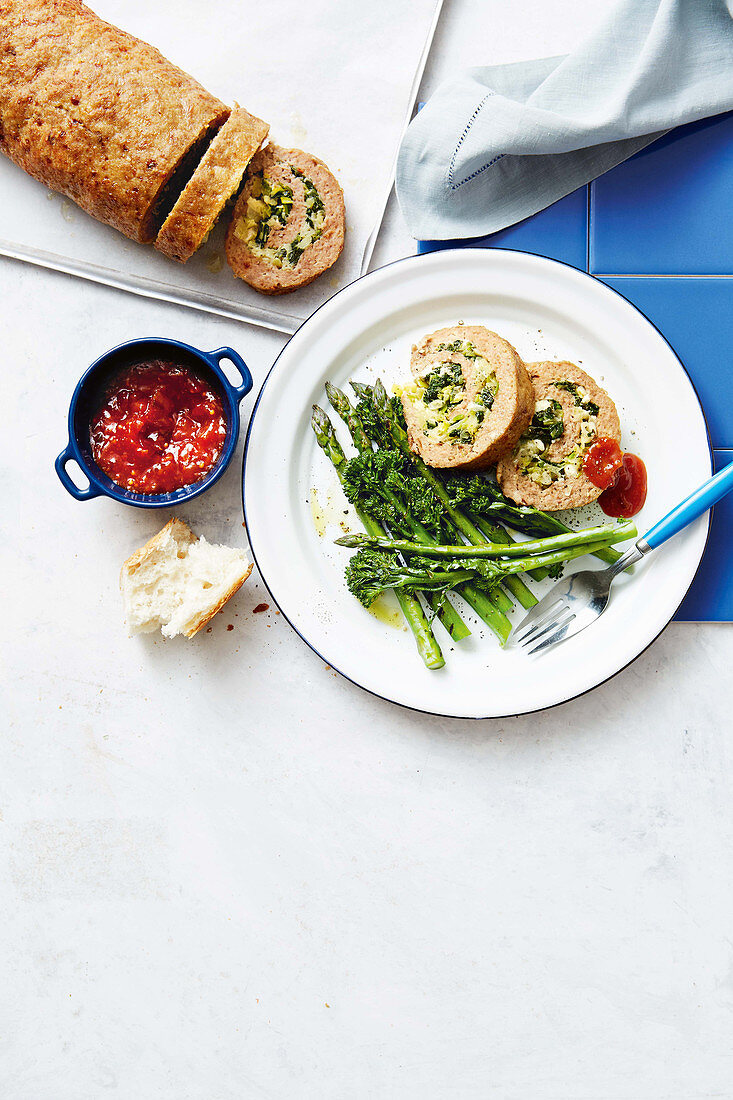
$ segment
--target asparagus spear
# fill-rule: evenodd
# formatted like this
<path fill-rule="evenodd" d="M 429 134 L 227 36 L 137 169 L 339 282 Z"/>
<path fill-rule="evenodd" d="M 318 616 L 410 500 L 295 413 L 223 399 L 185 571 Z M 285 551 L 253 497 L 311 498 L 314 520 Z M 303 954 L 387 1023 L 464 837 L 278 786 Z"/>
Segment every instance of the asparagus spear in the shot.
<path fill-rule="evenodd" d="M 507 558 L 523 559 L 531 556 L 536 557 L 569 548 L 605 545 L 629 540 L 638 534 L 636 526 L 632 521 L 623 524 L 599 526 L 579 530 L 546 538 L 508 544 L 500 543 L 488 543 L 478 546 L 462 544 L 440 544 L 426 545 L 421 542 L 380 537 L 376 538 L 365 535 L 348 535 L 335 540 L 338 545 L 353 548 L 369 547 L 393 550 L 405 554 L 417 554 L 427 558 L 448 559 L 482 558 L 503 559 L 497 563 L 503 567 Z"/>
<path fill-rule="evenodd" d="M 434 636 L 418 598 L 411 592 L 402 591 L 402 586 L 398 586 L 394 591 L 405 619 L 414 636 L 418 650 L 427 668 L 435 670 L 443 667 L 445 663 L 441 650 Z M 332 463 L 340 480 L 346 465 L 346 457 L 339 443 L 327 414 L 319 407 L 314 404 L 311 422 L 314 433 L 319 444 Z M 384 529 L 370 516 L 356 508 L 359 518 L 368 534 L 377 537 L 384 535 Z"/>

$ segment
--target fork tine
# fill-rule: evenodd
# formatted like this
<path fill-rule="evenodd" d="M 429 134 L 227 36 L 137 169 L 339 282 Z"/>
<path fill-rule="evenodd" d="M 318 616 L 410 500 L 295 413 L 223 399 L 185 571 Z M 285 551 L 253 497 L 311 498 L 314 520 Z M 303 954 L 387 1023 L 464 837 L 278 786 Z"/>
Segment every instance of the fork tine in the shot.
<path fill-rule="evenodd" d="M 575 613 L 570 611 L 570 609 L 567 605 L 563 604 L 559 611 L 548 621 L 525 637 L 521 644 L 525 647 L 533 644 L 538 641 L 549 632 L 559 628 L 569 622 L 575 617 Z M 568 619 L 568 613 L 570 613 L 570 617 Z"/>
<path fill-rule="evenodd" d="M 571 613 L 569 618 L 564 619 L 562 624 L 558 624 L 557 630 L 546 637 L 537 645 L 529 651 L 530 656 L 539 653 L 553 646 L 564 639 L 568 629 L 573 621 L 576 617 L 575 613 Z"/>
<path fill-rule="evenodd" d="M 514 635 L 513 640 L 517 645 L 532 632 L 548 622 L 554 615 L 561 604 L 561 600 L 557 597 L 539 616 L 537 613 L 537 608 L 533 609 L 517 627 Z"/>

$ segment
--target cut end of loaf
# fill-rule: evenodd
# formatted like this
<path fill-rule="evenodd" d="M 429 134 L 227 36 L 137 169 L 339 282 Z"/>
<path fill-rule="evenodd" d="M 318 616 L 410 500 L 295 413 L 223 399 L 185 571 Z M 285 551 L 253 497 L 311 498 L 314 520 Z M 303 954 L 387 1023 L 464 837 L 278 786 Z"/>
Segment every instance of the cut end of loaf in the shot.
<path fill-rule="evenodd" d="M 241 108 L 235 107 L 206 150 L 166 218 L 155 242 L 155 247 L 169 257 L 183 263 L 204 243 L 226 204 L 239 186 L 247 165 L 267 135 L 270 126 Z"/>
<path fill-rule="evenodd" d="M 251 573 L 252 564 L 243 550 L 210 544 L 203 537 L 199 539 L 182 520 L 173 519 L 122 565 L 120 584 L 129 634 L 151 633 L 159 629 L 165 637 L 171 638 L 181 634 L 191 638 L 207 624 L 241 586 Z"/>

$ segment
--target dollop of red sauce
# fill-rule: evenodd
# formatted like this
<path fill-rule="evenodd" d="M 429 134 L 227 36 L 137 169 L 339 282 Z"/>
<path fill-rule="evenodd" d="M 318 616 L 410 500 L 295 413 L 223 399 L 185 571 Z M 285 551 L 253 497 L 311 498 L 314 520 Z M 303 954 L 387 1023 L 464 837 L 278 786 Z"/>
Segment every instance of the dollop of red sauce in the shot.
<path fill-rule="evenodd" d="M 604 490 L 599 497 L 599 504 L 606 515 L 615 518 L 631 518 L 639 512 L 645 503 L 647 492 L 647 474 L 644 462 L 636 455 L 622 452 L 617 440 L 609 437 L 600 437 L 586 452 L 583 459 L 583 472 L 593 484 Z"/>
<path fill-rule="evenodd" d="M 590 446 L 583 456 L 583 471 L 586 477 L 596 486 L 604 490 L 612 486 L 623 461 L 623 454 L 617 441 L 610 437 L 601 437 Z"/>
<path fill-rule="evenodd" d="M 107 476 L 120 486 L 142 494 L 164 494 L 201 480 L 214 466 L 221 452 L 227 432 L 227 424 L 221 399 L 204 379 L 187 367 L 161 360 L 153 360 L 129 366 L 113 377 L 108 386 L 102 404 L 89 426 L 93 459 Z"/>
<path fill-rule="evenodd" d="M 632 453 L 624 453 L 621 467 L 617 472 L 614 483 L 600 495 L 599 504 L 606 515 L 616 518 L 630 518 L 636 515 L 644 505 L 647 494 L 647 471 L 642 459 Z"/>

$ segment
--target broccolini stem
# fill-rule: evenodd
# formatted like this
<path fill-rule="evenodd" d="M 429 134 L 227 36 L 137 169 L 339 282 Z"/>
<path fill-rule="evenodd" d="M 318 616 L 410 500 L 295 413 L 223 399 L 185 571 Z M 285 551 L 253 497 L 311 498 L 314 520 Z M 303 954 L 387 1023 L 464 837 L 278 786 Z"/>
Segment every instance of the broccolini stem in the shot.
<path fill-rule="evenodd" d="M 524 609 L 529 610 L 538 603 L 537 598 L 520 577 L 515 576 L 505 578 L 504 584 L 519 602 Z M 503 528 L 499 527 L 497 533 L 501 532 L 500 537 L 495 541 L 501 541 L 506 545 L 515 541 Z M 481 524 L 476 524 L 487 539 L 489 536 Z M 535 573 L 539 573 L 542 579 L 542 571 L 536 571 L 531 575 L 536 579 Z M 475 517 L 471 517 L 472 521 L 476 523 Z"/>
<path fill-rule="evenodd" d="M 503 538 L 506 543 L 514 543 L 516 541 L 505 528 L 499 525 L 492 524 L 483 517 L 469 511 L 469 516 L 474 523 L 482 532 L 489 542 L 494 541 L 501 542 Z M 547 571 L 542 569 L 537 569 L 527 573 L 532 579 L 538 582 L 544 579 L 547 575 Z"/>
<path fill-rule="evenodd" d="M 430 592 L 426 592 L 425 598 L 431 610 L 441 623 L 452 639 L 456 641 L 463 640 L 471 635 L 471 631 L 456 609 L 445 596 Z"/>
<path fill-rule="evenodd" d="M 565 562 L 584 555 L 590 555 L 599 556 L 599 551 L 608 546 L 607 540 L 574 547 L 570 547 L 541 555 L 531 556 L 524 558 L 509 560 L 500 562 L 502 570 L 509 572 L 526 572 L 539 567 L 546 567 Z"/>
<path fill-rule="evenodd" d="M 503 497 L 498 487 L 495 491 L 495 498 L 488 511 L 499 521 L 519 532 L 534 537 L 539 533 L 549 536 L 553 534 L 566 533 L 572 530 L 555 515 L 546 513 L 540 510 L 517 505 Z M 620 556 L 619 552 L 609 547 L 599 550 L 594 556 L 610 564 L 616 561 Z M 483 523 L 489 523 L 488 517 L 482 517 Z M 541 580 L 542 576 L 533 579 Z M 524 512 L 528 513 L 525 520 Z"/>
<path fill-rule="evenodd" d="M 401 590 L 394 591 L 404 617 L 414 636 L 418 650 L 426 666 L 432 670 L 442 668 L 445 663 L 441 650 L 434 636 L 423 609 L 417 597 Z M 346 459 L 327 414 L 314 404 L 311 424 L 318 443 L 332 463 L 341 480 Z M 378 537 L 384 534 L 383 528 L 370 516 L 356 508 L 357 514 L 368 534 L 374 537 Z"/>

